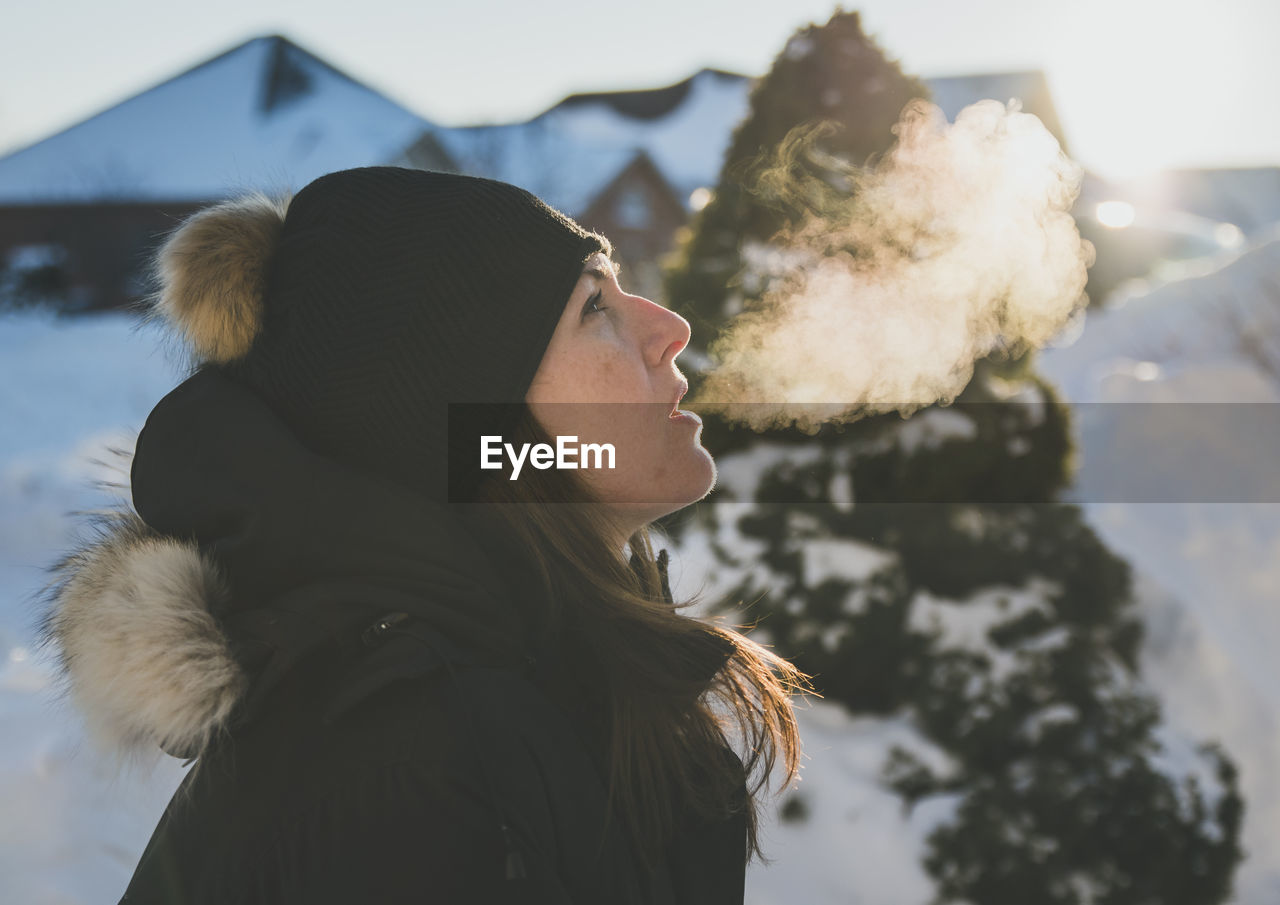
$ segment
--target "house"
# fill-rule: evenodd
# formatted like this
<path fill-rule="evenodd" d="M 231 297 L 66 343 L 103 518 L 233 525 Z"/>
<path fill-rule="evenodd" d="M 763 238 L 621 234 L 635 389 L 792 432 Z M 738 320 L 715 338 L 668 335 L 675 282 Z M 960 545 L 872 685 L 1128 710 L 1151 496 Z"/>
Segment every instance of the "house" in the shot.
<path fill-rule="evenodd" d="M 45 140 L 0 159 L 0 267 L 8 271 L 8 285 L 57 290 L 65 307 L 79 311 L 123 306 L 146 294 L 146 263 L 166 232 L 199 207 L 243 191 L 290 192 L 328 171 L 357 166 L 388 164 L 475 174 L 519 184 L 614 241 L 631 289 L 655 297 L 660 294 L 660 261 L 674 245 L 676 235 L 715 184 L 734 127 L 747 112 L 752 78 L 709 68 L 664 88 L 574 94 L 524 123 L 442 128 L 347 75 L 281 36 L 255 38 Z M 1017 98 L 1062 140 L 1060 125 L 1042 73 L 1028 72 L 935 79 L 928 82 L 947 115 L 982 97 Z"/>
<path fill-rule="evenodd" d="M 574 94 L 524 123 L 433 130 L 441 146 L 469 172 L 521 185 L 584 224 L 611 237 L 630 290 L 656 298 L 661 292 L 660 261 L 673 246 L 677 230 L 689 220 L 700 189 L 714 184 L 733 128 L 747 111 L 750 78 L 714 69 L 704 69 L 675 84 L 655 89 Z"/>
<path fill-rule="evenodd" d="M 245 190 L 286 191 L 334 169 L 382 163 L 407 150 L 432 124 L 280 36 L 255 38 L 46 139 L 0 159 L 0 262 L 20 284 L 27 263 L 61 261 L 64 305 L 79 309 L 118 307 L 138 298 L 144 291 L 145 264 L 161 237 L 197 208 Z M 426 146 L 413 150 L 420 165 L 452 166 L 445 155 Z"/>

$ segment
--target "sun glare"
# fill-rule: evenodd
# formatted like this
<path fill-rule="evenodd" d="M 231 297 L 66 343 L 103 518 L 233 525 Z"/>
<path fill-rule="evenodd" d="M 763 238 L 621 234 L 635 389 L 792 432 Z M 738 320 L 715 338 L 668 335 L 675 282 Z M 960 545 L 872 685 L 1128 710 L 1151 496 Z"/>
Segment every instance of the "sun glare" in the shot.
<path fill-rule="evenodd" d="M 1243 233 L 1235 224 L 1229 223 L 1221 223 L 1215 228 L 1214 233 L 1215 238 L 1219 245 L 1226 249 L 1235 248 L 1242 244 L 1244 237 Z"/>
<path fill-rule="evenodd" d="M 1131 204 L 1121 201 L 1106 201 L 1098 204 L 1095 212 L 1096 218 L 1102 225 L 1117 229 L 1129 226 L 1135 221 L 1135 209 Z"/>

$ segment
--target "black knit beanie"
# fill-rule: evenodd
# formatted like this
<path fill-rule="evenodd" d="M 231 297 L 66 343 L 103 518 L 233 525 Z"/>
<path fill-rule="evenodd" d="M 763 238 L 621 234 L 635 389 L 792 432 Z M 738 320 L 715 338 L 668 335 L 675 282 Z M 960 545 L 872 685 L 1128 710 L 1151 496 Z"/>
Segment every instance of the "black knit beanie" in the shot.
<path fill-rule="evenodd" d="M 479 435 L 509 429 L 587 258 L 610 245 L 520 188 L 483 178 L 374 166 L 328 174 L 305 186 L 286 206 L 259 196 L 221 205 L 197 215 L 169 240 L 159 259 L 162 287 L 158 307 L 185 333 L 197 355 L 255 391 L 318 453 L 417 489 L 436 501 L 469 500 L 479 478 Z"/>

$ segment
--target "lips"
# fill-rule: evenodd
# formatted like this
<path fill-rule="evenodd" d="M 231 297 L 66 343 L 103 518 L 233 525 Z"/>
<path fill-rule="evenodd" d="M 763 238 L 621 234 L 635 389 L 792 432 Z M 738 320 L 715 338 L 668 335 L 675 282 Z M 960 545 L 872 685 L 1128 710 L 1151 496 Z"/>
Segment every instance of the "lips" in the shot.
<path fill-rule="evenodd" d="M 669 417 L 675 416 L 681 398 L 688 392 L 688 385 L 687 381 L 682 381 L 675 395 Z"/>

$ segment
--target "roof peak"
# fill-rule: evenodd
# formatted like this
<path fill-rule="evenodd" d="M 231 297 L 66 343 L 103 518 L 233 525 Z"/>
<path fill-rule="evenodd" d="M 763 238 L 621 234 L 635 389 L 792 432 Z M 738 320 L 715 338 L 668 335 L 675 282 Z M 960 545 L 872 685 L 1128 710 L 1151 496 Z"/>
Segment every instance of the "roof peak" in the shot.
<path fill-rule="evenodd" d="M 111 197 L 212 200 L 250 188 L 295 188 L 328 170 L 381 162 L 410 144 L 431 122 L 379 91 L 341 71 L 284 35 L 271 33 L 250 37 L 128 97 L 63 130 L 0 158 L 0 198 L 6 203 L 101 199 Z"/>
<path fill-rule="evenodd" d="M 603 103 L 621 115 L 634 119 L 647 120 L 660 118 L 675 109 L 685 100 L 695 81 L 709 75 L 724 79 L 748 81 L 750 77 L 725 70 L 705 67 L 677 82 L 657 88 L 574 93 L 568 96 L 542 114 L 565 108 L 575 107 L 591 103 Z"/>

